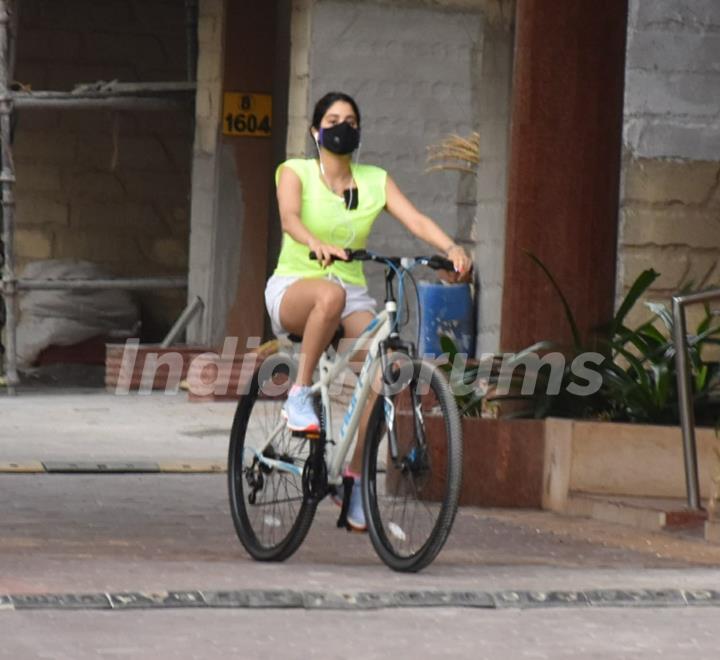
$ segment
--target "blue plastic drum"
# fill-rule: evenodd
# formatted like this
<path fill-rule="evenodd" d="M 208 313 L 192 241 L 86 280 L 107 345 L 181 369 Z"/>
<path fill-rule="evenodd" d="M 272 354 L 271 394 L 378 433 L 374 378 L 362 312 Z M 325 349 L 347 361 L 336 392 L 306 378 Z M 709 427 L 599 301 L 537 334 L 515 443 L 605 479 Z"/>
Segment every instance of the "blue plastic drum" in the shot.
<path fill-rule="evenodd" d="M 461 352 L 473 356 L 475 351 L 474 312 L 470 284 L 449 284 L 418 282 L 418 288 L 420 311 L 420 340 L 418 349 L 420 356 L 430 355 L 437 356 L 442 353 L 440 342 L 441 335 L 449 336 Z"/>

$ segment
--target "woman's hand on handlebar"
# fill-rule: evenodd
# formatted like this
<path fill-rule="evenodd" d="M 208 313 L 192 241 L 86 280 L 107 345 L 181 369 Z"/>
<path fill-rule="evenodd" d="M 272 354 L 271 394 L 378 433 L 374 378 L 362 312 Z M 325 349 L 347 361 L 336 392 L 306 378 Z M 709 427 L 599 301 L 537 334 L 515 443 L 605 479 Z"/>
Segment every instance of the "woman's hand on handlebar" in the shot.
<path fill-rule="evenodd" d="M 313 238 L 308 241 L 308 246 L 311 252 L 314 252 L 318 260 L 324 268 L 330 265 L 333 259 L 347 260 L 347 256 L 345 249 L 325 243 L 317 239 Z"/>
<path fill-rule="evenodd" d="M 472 259 L 460 245 L 453 245 L 447 252 L 447 258 L 453 263 L 454 271 L 439 271 L 440 277 L 446 281 L 453 282 L 467 282 L 471 280 L 473 267 Z"/>

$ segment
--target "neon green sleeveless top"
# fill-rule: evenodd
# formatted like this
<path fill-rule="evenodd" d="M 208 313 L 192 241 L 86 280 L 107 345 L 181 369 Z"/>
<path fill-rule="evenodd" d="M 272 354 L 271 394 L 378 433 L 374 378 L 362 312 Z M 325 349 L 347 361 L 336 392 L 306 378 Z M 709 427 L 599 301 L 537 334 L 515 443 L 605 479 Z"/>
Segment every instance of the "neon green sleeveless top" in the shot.
<path fill-rule="evenodd" d="M 346 210 L 344 199 L 332 192 L 321 178 L 317 159 L 290 159 L 281 164 L 276 171 L 276 185 L 282 167 L 290 167 L 299 177 L 302 185 L 301 220 L 310 232 L 321 241 L 336 246 L 357 249 L 365 249 L 373 223 L 386 204 L 386 171 L 378 167 L 363 164 L 351 165 L 352 174 L 357 187 L 358 207 L 353 210 Z M 351 262 L 335 261 L 324 270 L 317 261 L 311 261 L 308 257 L 310 250 L 307 246 L 294 240 L 289 234 L 283 233 L 283 243 L 274 275 L 306 277 L 324 277 L 330 272 L 348 284 L 367 286 L 361 262 Z"/>

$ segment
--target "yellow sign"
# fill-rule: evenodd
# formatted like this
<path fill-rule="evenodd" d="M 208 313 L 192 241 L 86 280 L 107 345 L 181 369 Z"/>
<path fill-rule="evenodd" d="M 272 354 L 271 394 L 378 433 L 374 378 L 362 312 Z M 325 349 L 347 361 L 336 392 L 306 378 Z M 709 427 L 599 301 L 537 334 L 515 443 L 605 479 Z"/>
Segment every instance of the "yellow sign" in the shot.
<path fill-rule="evenodd" d="M 225 92 L 223 102 L 223 134 L 231 136 L 269 137 L 271 133 L 272 99 L 271 95 L 240 92 Z"/>

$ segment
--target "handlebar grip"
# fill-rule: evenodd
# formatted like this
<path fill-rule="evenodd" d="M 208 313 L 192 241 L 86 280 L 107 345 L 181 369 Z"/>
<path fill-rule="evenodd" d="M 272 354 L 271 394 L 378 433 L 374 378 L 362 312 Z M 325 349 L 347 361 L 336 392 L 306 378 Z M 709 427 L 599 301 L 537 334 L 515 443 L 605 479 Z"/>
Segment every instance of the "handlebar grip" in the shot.
<path fill-rule="evenodd" d="M 344 250 L 346 251 L 347 260 L 352 260 L 353 254 L 352 250 L 348 249 Z M 312 260 L 317 260 L 317 255 L 315 251 L 310 251 L 309 254 L 309 259 Z M 335 261 L 339 258 L 331 254 L 331 261 Z"/>
<path fill-rule="evenodd" d="M 428 260 L 427 264 L 430 268 L 446 270 L 450 271 L 454 271 L 454 265 L 452 261 L 443 257 L 438 255 L 434 255 Z"/>

